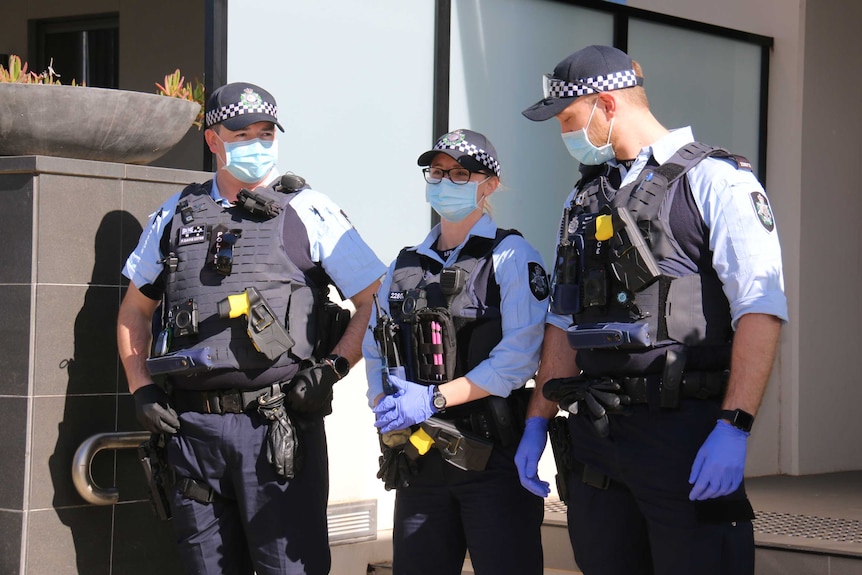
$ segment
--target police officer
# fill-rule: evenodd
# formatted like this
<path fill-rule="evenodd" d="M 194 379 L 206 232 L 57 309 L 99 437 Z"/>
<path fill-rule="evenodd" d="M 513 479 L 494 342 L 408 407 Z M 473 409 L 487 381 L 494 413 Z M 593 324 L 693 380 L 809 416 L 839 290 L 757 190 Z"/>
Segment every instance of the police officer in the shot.
<path fill-rule="evenodd" d="M 333 201 L 311 189 L 298 176 L 279 177 L 277 169 L 277 105 L 270 92 L 250 83 L 230 83 L 215 90 L 207 101 L 205 140 L 218 161 L 215 177 L 202 185 L 194 184 L 167 200 L 152 217 L 122 272 L 131 280 L 118 316 L 118 346 L 141 424 L 154 433 L 168 434 L 167 459 L 177 475 L 169 496 L 179 551 L 190 574 L 326 574 L 330 568 L 326 515 L 328 475 L 323 416 L 329 413 L 332 387 L 361 356 L 361 341 L 372 307 L 372 299 L 385 269 Z M 338 323 L 321 310 L 330 280 L 357 308 L 345 330 L 330 334 L 327 326 Z M 162 327 L 151 355 L 153 314 L 162 301 Z M 166 375 L 166 384 L 154 383 L 153 373 Z"/>
<path fill-rule="evenodd" d="M 754 569 L 753 514 L 742 484 L 747 440 L 773 364 L 781 325 L 787 318 L 779 243 L 768 199 L 744 158 L 695 142 L 690 127 L 668 131 L 651 114 L 644 90 L 642 68 L 626 54 L 609 46 L 589 46 L 566 57 L 544 81 L 545 97 L 522 113 L 531 121 L 558 120 L 567 150 L 581 165 L 581 178 L 566 201 L 549 315 L 535 392 L 516 460 L 523 485 L 538 495 L 547 495 L 549 486 L 537 477 L 537 462 L 544 448 L 547 423 L 560 407 L 567 410 L 573 468 L 567 479 L 570 537 L 577 563 L 585 574 L 752 574 Z"/>
<path fill-rule="evenodd" d="M 385 374 L 394 394 L 384 394 L 384 367 L 381 348 L 369 332 L 363 344 L 369 386 L 368 397 L 386 445 L 397 445 L 398 430 L 406 430 L 408 453 L 421 437 L 433 439 L 433 446 L 421 455 L 412 450 L 405 472 L 398 478 L 394 524 L 394 574 L 460 575 L 467 549 L 476 573 L 491 575 L 526 575 L 543 573 L 540 528 L 544 509 L 540 498 L 521 488 L 513 460 L 526 409 L 525 384 L 536 369 L 548 297 L 547 281 L 540 254 L 516 231 L 499 229 L 487 213 L 489 198 L 499 186 L 501 170 L 493 144 L 480 133 L 461 128 L 439 137 L 433 148 L 417 158 L 426 179 L 426 198 L 441 219 L 420 245 L 404 249 L 390 267 L 379 292 L 380 305 L 399 325 L 402 371 L 387 361 L 393 375 Z M 456 426 L 454 431 L 436 428 L 440 421 Z"/>

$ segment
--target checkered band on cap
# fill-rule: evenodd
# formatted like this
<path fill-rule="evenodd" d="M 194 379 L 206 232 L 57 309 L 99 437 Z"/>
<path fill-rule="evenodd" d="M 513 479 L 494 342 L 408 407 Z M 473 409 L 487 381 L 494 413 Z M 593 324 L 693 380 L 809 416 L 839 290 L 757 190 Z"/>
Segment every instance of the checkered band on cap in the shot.
<path fill-rule="evenodd" d="M 445 135 L 436 142 L 433 148 L 435 150 L 456 150 L 467 154 L 472 157 L 492 172 L 499 178 L 501 173 L 501 169 L 497 159 L 493 157 L 490 153 L 467 141 L 463 132 L 459 130 Z"/>
<path fill-rule="evenodd" d="M 277 106 L 264 100 L 258 96 L 255 98 L 244 98 L 240 101 L 231 103 L 212 110 L 206 113 L 206 125 L 211 126 L 223 122 L 228 119 L 244 114 L 259 113 L 267 114 L 277 120 Z"/>
<path fill-rule="evenodd" d="M 633 69 L 589 78 L 580 79 L 580 83 L 574 83 L 549 77 L 549 85 L 548 98 L 566 98 L 577 97 L 589 94 L 609 91 L 642 85 L 642 80 L 638 77 Z"/>

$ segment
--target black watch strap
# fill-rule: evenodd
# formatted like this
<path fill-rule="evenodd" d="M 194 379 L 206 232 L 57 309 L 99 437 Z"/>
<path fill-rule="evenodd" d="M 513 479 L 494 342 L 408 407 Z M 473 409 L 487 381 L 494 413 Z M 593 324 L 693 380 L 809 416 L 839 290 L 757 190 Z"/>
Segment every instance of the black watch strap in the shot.
<path fill-rule="evenodd" d="M 325 361 L 331 365 L 340 379 L 344 378 L 349 372 L 350 366 L 348 360 L 342 356 L 335 354 L 326 356 Z"/>
<path fill-rule="evenodd" d="M 728 421 L 735 427 L 745 432 L 750 432 L 754 421 L 754 416 L 746 411 L 739 409 L 732 410 L 722 410 L 719 417 Z"/>

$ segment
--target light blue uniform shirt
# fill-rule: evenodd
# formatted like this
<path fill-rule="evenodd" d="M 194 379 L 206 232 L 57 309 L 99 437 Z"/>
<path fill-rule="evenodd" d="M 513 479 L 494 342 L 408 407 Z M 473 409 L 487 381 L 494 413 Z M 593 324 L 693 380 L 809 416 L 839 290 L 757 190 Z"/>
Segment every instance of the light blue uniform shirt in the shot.
<path fill-rule="evenodd" d="M 339 207 L 325 195 L 307 188 L 296 194 L 290 202 L 290 206 L 296 211 L 308 234 L 312 261 L 320 263 L 326 272 L 345 297 L 351 297 L 367 287 L 385 273 L 385 266 L 362 239 Z M 150 218 L 150 223 L 143 233 L 136 248 L 129 256 L 122 272 L 137 288 L 154 283 L 163 270 L 160 241 L 166 227 L 172 220 L 180 196 L 181 191 L 170 198 Z M 225 207 L 232 205 L 220 194 L 214 178 L 210 197 Z"/>
<path fill-rule="evenodd" d="M 538 264 L 544 272 L 542 257 L 522 236 L 510 235 L 496 246 L 492 254 L 492 262 L 501 297 L 502 339 L 492 350 L 489 356 L 465 375 L 472 382 L 493 395 L 506 397 L 533 376 L 537 368 L 548 302 L 547 297 L 538 300 L 534 293 L 547 292 L 547 287 L 536 285 L 543 280 L 531 276 L 531 263 Z M 497 226 L 489 216 L 483 215 L 470 231 L 465 239 L 444 262 L 432 248 L 440 233 L 440 225 L 434 227 L 423 242 L 414 248 L 418 254 L 427 256 L 445 265 L 452 265 L 457 261 L 459 253 L 471 236 L 495 238 Z M 380 352 L 371 331 L 376 322 L 376 310 L 372 314 L 371 323 L 363 341 L 363 349 L 368 379 L 368 402 L 373 406 L 374 399 L 382 393 L 382 362 Z M 395 263 L 393 261 L 379 291 L 378 299 L 385 313 L 389 315 L 388 300 Z"/>
<path fill-rule="evenodd" d="M 759 195 L 765 198 L 765 191 L 752 172 L 736 168 L 730 161 L 708 158 L 696 165 L 687 173 L 694 201 L 709 231 L 709 247 L 713 254 L 713 266 L 723 284 L 723 290 L 729 302 L 733 328 L 736 329 L 740 316 L 750 313 L 772 314 L 785 322 L 789 319 L 784 287 L 782 261 L 777 229 L 768 230 L 759 215 L 772 218 L 771 209 L 757 203 L 754 198 Z M 633 182 L 652 156 L 661 164 L 669 160 L 679 148 L 694 140 L 690 126 L 673 131 L 650 146 L 642 149 L 627 173 L 621 165 L 623 176 L 621 187 Z M 564 330 L 571 324 L 571 316 L 548 314 L 548 322 Z M 566 200 L 564 207 L 569 206 L 576 193 L 575 189 Z M 611 160 L 610 165 L 618 166 L 617 161 Z"/>

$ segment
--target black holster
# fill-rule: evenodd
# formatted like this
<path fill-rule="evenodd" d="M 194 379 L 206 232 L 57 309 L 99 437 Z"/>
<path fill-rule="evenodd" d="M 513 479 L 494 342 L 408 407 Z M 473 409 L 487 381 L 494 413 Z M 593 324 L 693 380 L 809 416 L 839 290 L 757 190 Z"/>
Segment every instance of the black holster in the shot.
<path fill-rule="evenodd" d="M 166 437 L 162 434 L 152 434 L 149 439 L 141 444 L 137 449 L 139 458 L 143 468 L 149 491 L 149 496 L 155 515 L 162 520 L 170 520 L 172 516 L 168 498 L 168 490 L 173 486 L 175 479 L 173 469 L 168 465 L 165 455 Z"/>

